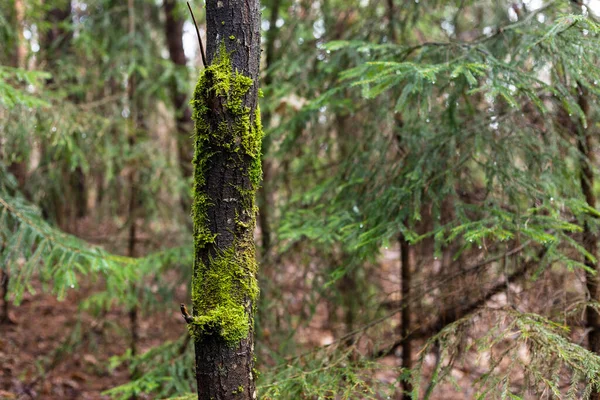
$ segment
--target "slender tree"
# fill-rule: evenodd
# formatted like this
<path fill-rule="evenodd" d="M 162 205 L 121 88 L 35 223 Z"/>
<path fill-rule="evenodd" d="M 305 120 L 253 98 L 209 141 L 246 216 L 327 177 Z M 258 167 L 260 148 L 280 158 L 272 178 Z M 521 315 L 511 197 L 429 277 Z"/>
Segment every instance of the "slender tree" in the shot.
<path fill-rule="evenodd" d="M 175 108 L 176 115 L 177 143 L 177 149 L 181 171 L 184 177 L 188 178 L 192 176 L 192 160 L 193 152 L 187 144 L 187 140 L 189 137 L 191 117 L 191 111 L 188 105 L 188 98 L 184 88 L 178 87 L 176 79 L 173 79 L 171 91 L 172 101 Z M 183 45 L 183 29 L 184 19 L 177 16 L 176 4 L 176 0 L 165 0 L 164 4 L 165 20 L 165 32 L 167 45 L 171 61 L 177 66 L 183 74 L 187 77 L 188 73 L 186 65 L 186 58 Z M 182 205 L 187 211 L 189 208 L 189 200 L 183 200 Z"/>
<path fill-rule="evenodd" d="M 269 156 L 268 152 L 271 144 L 270 136 L 267 136 L 263 144 L 264 156 L 262 160 L 262 169 L 265 182 L 261 187 L 258 194 L 258 199 L 261 210 L 259 217 L 259 224 L 261 232 L 262 242 L 262 253 L 263 257 L 268 257 L 272 244 L 272 235 L 270 223 L 271 217 L 268 208 L 273 206 L 274 202 L 272 189 L 269 186 L 269 179 L 273 163 Z M 276 48 L 275 43 L 279 34 L 279 29 L 277 26 L 277 22 L 280 16 L 281 0 L 273 0 L 270 7 L 269 29 L 266 34 L 265 66 L 264 87 L 270 87 L 273 82 L 273 66 L 276 55 Z M 265 127 L 268 131 L 271 119 L 271 112 L 266 112 L 263 114 Z"/>
<path fill-rule="evenodd" d="M 580 157 L 580 179 L 582 192 L 588 205 L 591 209 L 595 209 L 596 205 L 596 197 L 593 190 L 594 182 L 595 178 L 593 168 L 595 164 L 595 159 L 593 150 L 593 141 L 589 126 L 589 120 L 590 108 L 585 87 L 578 85 L 578 103 L 583 113 L 587 124 L 579 123 L 575 126 L 575 133 L 577 136 L 577 145 Z M 588 340 L 590 350 L 596 353 L 600 353 L 600 319 L 596 307 L 589 306 L 586 311 L 587 327 L 589 331 Z M 588 269 L 586 276 L 586 284 L 589 295 L 589 300 L 596 303 L 599 299 L 598 266 L 598 262 L 587 257 L 584 262 Z M 582 239 L 582 244 L 586 251 L 595 258 L 598 258 L 598 247 L 596 234 L 593 230 L 588 221 L 585 221 Z M 590 399 L 595 400 L 600 400 L 600 391 L 596 387 L 590 395 Z"/>
<path fill-rule="evenodd" d="M 194 196 L 192 211 L 194 226 L 195 257 L 192 287 L 194 318 L 184 315 L 195 342 L 196 354 L 196 374 L 199 399 L 247 399 L 256 398 L 254 373 L 253 318 L 258 291 L 253 233 L 256 222 L 255 194 L 261 179 L 261 152 L 262 130 L 258 105 L 258 82 L 260 51 L 260 13 L 258 0 L 224 0 L 207 2 L 207 66 L 200 75 L 192 102 L 195 125 Z"/>
<path fill-rule="evenodd" d="M 12 57 L 12 65 L 17 68 L 26 68 L 26 45 L 23 33 L 23 25 L 25 13 L 25 5 L 23 0 L 14 0 L 14 22 L 15 32 L 14 51 Z M 8 166 L 9 171 L 14 175 L 18 182 L 20 188 L 23 189 L 27 176 L 27 164 L 24 159 L 10 163 Z"/>
<path fill-rule="evenodd" d="M 137 169 L 134 162 L 127 177 L 129 188 L 128 210 L 127 215 L 128 234 L 127 255 L 130 257 L 135 257 L 137 253 L 136 249 L 137 241 L 137 226 L 136 221 L 138 213 L 138 209 L 137 204 L 139 200 Z M 139 110 L 137 98 L 136 87 L 139 80 L 137 74 L 133 73 L 127 77 L 127 101 L 132 112 L 132 117 L 126 127 L 126 132 L 128 143 L 132 150 L 136 144 L 136 134 L 141 125 L 142 116 Z M 139 332 L 139 308 L 137 304 L 131 305 L 128 312 L 130 325 L 130 346 L 131 354 L 135 356 L 138 352 Z M 135 35 L 136 33 L 136 13 L 134 0 L 128 0 L 128 23 L 129 47 L 131 52 L 130 61 L 133 66 L 136 61 Z M 135 379 L 139 373 L 135 367 L 130 372 L 130 378 Z M 137 286 L 134 282 L 129 289 L 135 296 L 137 291 Z M 135 400 L 138 396 L 132 395 L 129 400 Z"/>
<path fill-rule="evenodd" d="M 14 18 L 15 36 L 14 51 L 12 59 L 13 66 L 17 68 L 25 68 L 25 64 L 26 50 L 24 42 L 22 25 L 24 18 L 24 5 L 22 0 L 14 0 Z M 2 269 L 0 275 L 0 287 L 2 302 L 2 307 L 0 310 L 0 324 L 12 323 L 9 313 L 9 290 L 10 276 L 7 269 Z M 27 164 L 23 161 L 17 161 L 8 164 L 8 170 L 14 175 L 18 182 L 20 188 L 24 187 L 27 173 Z M 4 251 L 4 246 L 2 246 L 0 254 Z"/>
<path fill-rule="evenodd" d="M 410 266 L 409 243 L 404 234 L 400 234 L 399 237 L 401 268 L 401 297 L 402 305 L 400 329 L 400 336 L 403 340 L 402 347 L 402 367 L 407 371 L 411 371 L 412 367 L 412 343 L 409 337 L 411 330 L 410 318 L 411 314 L 410 300 L 411 273 Z M 403 384 L 404 391 L 402 395 L 403 400 L 411 400 L 412 385 L 408 381 Z"/>
<path fill-rule="evenodd" d="M 74 53 L 73 43 L 74 37 L 73 30 L 70 24 L 73 17 L 71 1 L 63 0 L 54 3 L 52 8 L 48 10 L 45 17 L 48 28 L 42 35 L 43 61 L 44 68 L 54 74 L 47 82 L 47 90 L 55 90 L 75 83 L 75 79 L 71 72 L 62 73 L 63 69 L 67 71 L 65 58 Z M 76 219 L 87 216 L 87 189 L 84 171 L 78 164 L 72 171 L 66 165 L 62 171 L 63 177 L 68 184 L 57 190 L 50 196 L 50 203 L 45 210 L 48 215 L 53 215 L 58 225 L 71 230 L 76 230 Z M 71 91 L 66 98 L 74 104 L 80 103 L 84 100 Z M 43 163 L 52 163 L 52 155 L 46 153 L 46 146 L 41 151 L 45 154 Z M 74 207 L 67 207 L 68 202 L 74 202 Z"/>

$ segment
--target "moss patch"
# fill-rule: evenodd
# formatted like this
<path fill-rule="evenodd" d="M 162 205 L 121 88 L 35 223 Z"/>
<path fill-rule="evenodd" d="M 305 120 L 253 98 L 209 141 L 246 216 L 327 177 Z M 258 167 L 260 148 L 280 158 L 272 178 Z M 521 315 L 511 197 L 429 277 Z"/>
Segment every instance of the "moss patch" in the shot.
<path fill-rule="evenodd" d="M 263 133 L 258 107 L 254 113 L 245 104 L 245 99 L 254 84 L 252 79 L 233 69 L 230 58 L 223 43 L 213 61 L 202 73 L 199 79 L 191 102 L 195 124 L 194 187 L 194 199 L 192 210 L 194 225 L 194 242 L 196 253 L 192 286 L 192 297 L 194 308 L 194 320 L 188 327 L 195 340 L 201 340 L 204 336 L 217 334 L 233 346 L 247 336 L 252 322 L 252 313 L 250 305 L 254 305 L 258 296 L 258 285 L 256 279 L 257 267 L 253 237 L 256 211 L 255 194 L 262 176 L 261 163 L 261 145 Z M 215 249 L 216 234 L 211 231 L 207 212 L 217 199 L 210 199 L 206 187 L 206 176 L 210 173 L 211 161 L 216 156 L 227 157 L 229 165 L 248 175 L 250 187 L 236 187 L 241 199 L 237 212 L 245 218 L 236 218 L 237 235 L 232 246 L 226 249 Z M 212 255 L 206 259 L 198 256 L 200 250 Z"/>
<path fill-rule="evenodd" d="M 232 394 L 236 395 L 237 394 L 242 394 L 244 390 L 244 387 L 240 385 L 239 387 L 238 385 L 238 388 L 233 390 L 232 393 Z"/>
<path fill-rule="evenodd" d="M 188 325 L 190 332 L 195 339 L 201 339 L 203 335 L 219 334 L 226 342 L 233 344 L 248 336 L 251 319 L 247 312 L 248 301 L 256 302 L 259 292 L 256 274 L 258 269 L 253 246 L 251 242 L 247 248 L 232 247 L 211 260 L 208 267 L 200 261 L 196 261 L 195 272 L 192 289 L 192 301 L 199 315 L 194 317 L 193 322 Z"/>

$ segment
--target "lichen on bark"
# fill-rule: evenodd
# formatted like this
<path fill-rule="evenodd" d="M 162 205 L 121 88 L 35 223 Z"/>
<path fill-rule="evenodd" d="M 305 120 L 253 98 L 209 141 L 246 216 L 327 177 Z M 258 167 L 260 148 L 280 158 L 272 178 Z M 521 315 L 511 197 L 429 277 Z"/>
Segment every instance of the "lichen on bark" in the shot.
<path fill-rule="evenodd" d="M 194 223 L 194 243 L 196 251 L 192 289 L 194 312 L 193 322 L 188 325 L 190 332 L 197 342 L 207 335 L 218 335 L 229 344 L 234 345 L 248 336 L 252 321 L 252 308 L 256 302 L 259 290 L 256 278 L 257 268 L 253 238 L 256 210 L 254 197 L 261 180 L 261 144 L 263 134 L 258 107 L 254 111 L 245 105 L 245 98 L 254 84 L 252 79 L 233 69 L 226 47 L 222 43 L 210 65 L 201 73 L 191 102 L 195 124 L 194 185 L 194 202 L 192 208 L 192 215 Z M 226 161 L 227 167 L 243 175 L 239 180 L 243 183 L 235 187 L 236 196 L 229 198 L 211 198 L 208 177 L 217 159 Z M 210 221 L 209 208 L 224 204 L 235 209 L 235 219 L 230 228 L 233 239 L 224 247 L 219 244 L 219 233 L 215 231 L 215 221 Z"/>

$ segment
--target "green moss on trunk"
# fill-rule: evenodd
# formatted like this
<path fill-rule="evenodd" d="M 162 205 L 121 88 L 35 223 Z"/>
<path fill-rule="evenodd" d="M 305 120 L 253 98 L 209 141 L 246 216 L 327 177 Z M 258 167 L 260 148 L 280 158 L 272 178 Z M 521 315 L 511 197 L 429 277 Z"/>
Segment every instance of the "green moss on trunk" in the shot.
<path fill-rule="evenodd" d="M 257 268 L 253 238 L 256 210 L 254 197 L 262 176 L 260 157 L 263 132 L 258 108 L 254 113 L 243 101 L 254 83 L 252 79 L 233 69 L 226 47 L 222 44 L 211 65 L 204 70 L 199 79 L 191 102 L 195 124 L 194 187 L 194 200 L 192 211 L 196 255 L 192 288 L 192 297 L 194 308 L 194 320 L 188 327 L 195 340 L 201 340 L 206 335 L 219 335 L 232 346 L 248 335 L 252 320 L 251 305 L 255 304 L 259 291 L 256 279 Z M 207 178 L 216 157 L 226 157 L 230 166 L 247 175 L 250 186 L 236 188 L 240 199 L 236 204 L 236 212 L 244 217 L 236 220 L 236 231 L 233 244 L 225 249 L 216 247 L 217 233 L 212 231 L 207 211 L 218 201 L 228 201 L 224 199 L 211 199 L 207 187 Z"/>

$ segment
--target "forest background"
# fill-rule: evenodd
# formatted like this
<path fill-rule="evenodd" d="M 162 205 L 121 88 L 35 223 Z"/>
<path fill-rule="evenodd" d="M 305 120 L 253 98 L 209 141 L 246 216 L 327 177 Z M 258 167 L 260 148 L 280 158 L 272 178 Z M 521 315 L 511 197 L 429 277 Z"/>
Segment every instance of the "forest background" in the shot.
<path fill-rule="evenodd" d="M 255 323 L 259 397 L 266 399 L 383 398 L 480 399 L 600 398 L 600 294 L 598 282 L 598 128 L 600 2 L 593 0 L 448 0 L 262 0 L 262 59 L 263 183 L 257 198 L 259 211 L 256 238 L 261 292 Z M 173 0 L 1 0 L 0 5 L 0 365 L 0 398 L 66 399 L 195 398 L 194 351 L 178 303 L 188 303 L 193 253 L 190 210 L 193 144 L 190 99 L 202 65 L 194 29 L 185 2 Z M 205 38 L 203 1 L 192 1 L 201 33 Z"/>

